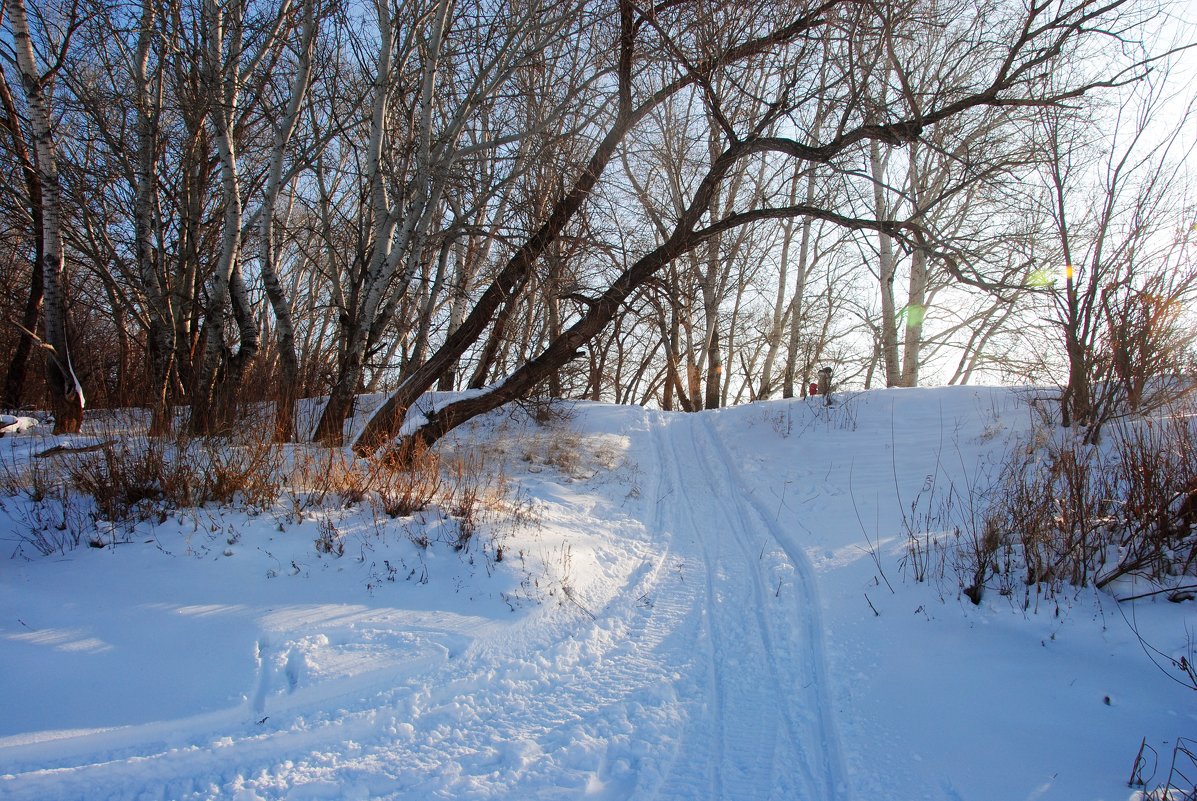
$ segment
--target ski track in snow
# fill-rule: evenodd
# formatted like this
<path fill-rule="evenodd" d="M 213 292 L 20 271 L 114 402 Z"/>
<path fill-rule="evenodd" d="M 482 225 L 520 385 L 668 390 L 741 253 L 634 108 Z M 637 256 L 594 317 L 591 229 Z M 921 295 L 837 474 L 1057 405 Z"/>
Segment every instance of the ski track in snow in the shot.
<path fill-rule="evenodd" d="M 822 616 L 814 571 L 800 546 L 771 519 L 747 483 L 740 476 L 735 460 L 713 427 L 708 416 L 694 422 L 704 428 L 708 440 L 714 446 L 715 458 L 704 462 L 710 471 L 715 464 L 721 465 L 725 474 L 722 483 L 716 478 L 711 484 L 728 486 L 747 532 L 750 526 L 763 530 L 765 543 L 779 545 L 784 554 L 779 567 L 794 570 L 793 580 L 786 584 L 784 569 L 776 591 L 761 586 L 761 572 L 755 574 L 758 593 L 763 589 L 783 602 L 770 622 L 764 619 L 769 607 L 764 597 L 756 608 L 765 633 L 778 632 L 766 645 L 776 673 L 784 673 L 779 666 L 779 654 L 788 657 L 782 666 L 797 665 L 797 673 L 788 673 L 788 678 L 798 681 L 799 687 L 788 687 L 787 698 L 801 688 L 801 702 L 787 707 L 796 710 L 800 741 L 809 751 L 804 754 L 807 773 L 817 784 L 815 797 L 836 801 L 848 795 L 847 771 L 841 753 L 840 741 L 834 718 L 832 695 L 827 675 Z M 787 688 L 779 682 L 778 689 L 784 692 Z"/>
<path fill-rule="evenodd" d="M 677 491 L 671 517 L 686 523 L 705 564 L 706 598 L 699 612 L 705 621 L 705 651 L 710 661 L 711 744 L 694 743 L 689 750 L 693 761 L 708 753 L 711 774 L 706 794 L 690 784 L 699 774 L 692 765 L 679 770 L 681 785 L 669 798 L 775 799 L 840 799 L 844 791 L 844 773 L 830 713 L 812 572 L 800 553 L 777 552 L 775 532 L 767 526 L 767 519 L 753 504 L 733 468 L 728 453 L 711 426 L 708 414 L 666 418 L 670 425 L 660 434 L 669 440 Z M 770 568 L 796 573 L 799 594 L 766 586 L 762 573 Z M 686 486 L 680 466 L 691 465 L 702 484 Z"/>
<path fill-rule="evenodd" d="M 264 635 L 256 642 L 257 678 L 242 707 L 187 720 L 135 726 L 58 743 L 36 744 L 0 777 L 0 797 L 15 799 L 235 799 L 580 798 L 674 801 L 764 799 L 843 801 L 848 793 L 824 662 L 818 595 L 806 556 L 770 520 L 741 480 L 708 415 L 675 415 L 646 411 L 628 449 L 648 479 L 623 521 L 640 564 L 596 597 L 575 595 L 563 577 L 558 599 L 511 624 L 481 622 L 478 632 L 406 629 L 406 661 L 304 687 L 305 657 L 295 646 Z"/>
<path fill-rule="evenodd" d="M 361 509 L 336 518 L 363 558 L 334 560 L 313 555 L 314 522 L 276 527 L 226 509 L 149 529 L 118 549 L 82 550 L 45 560 L 11 557 L 0 573 L 0 659 L 10 686 L 0 702 L 0 801 L 366 801 L 598 799 L 602 801 L 772 801 L 1113 799 L 1145 796 L 1125 784 L 1130 759 L 1143 742 L 1164 757 L 1197 723 L 1187 692 L 1145 657 L 1138 636 L 1177 656 L 1192 653 L 1193 605 L 1152 599 L 1131 609 L 1137 629 L 1125 627 L 1105 594 L 1080 590 L 1007 596 L 996 573 L 980 607 L 960 595 L 944 549 L 938 578 L 880 583 L 887 568 L 905 579 L 905 509 L 928 515 L 930 536 L 953 529 L 933 515 L 945 496 L 996 475 L 1005 453 L 1036 431 L 1019 394 L 1003 389 L 904 389 L 862 393 L 833 408 L 794 399 L 689 415 L 585 403 L 575 429 L 485 423 L 464 435 L 463 447 L 495 448 L 520 491 L 514 501 L 528 516 L 481 528 L 478 549 L 458 555 L 446 539 L 407 540 L 406 522 L 369 525 Z M 547 444 L 570 450 L 561 461 L 549 457 Z M 445 520 L 413 522 L 435 533 Z"/>

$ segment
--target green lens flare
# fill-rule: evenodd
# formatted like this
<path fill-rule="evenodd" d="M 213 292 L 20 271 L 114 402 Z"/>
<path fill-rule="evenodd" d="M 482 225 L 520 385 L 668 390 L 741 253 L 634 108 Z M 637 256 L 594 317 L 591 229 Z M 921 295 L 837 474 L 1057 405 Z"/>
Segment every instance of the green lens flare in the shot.
<path fill-rule="evenodd" d="M 905 318 L 906 324 L 909 327 L 921 326 L 926 316 L 927 309 L 925 305 L 911 304 L 903 308 L 899 315 L 899 319 Z"/>
<path fill-rule="evenodd" d="M 1048 269 L 1041 268 L 1033 270 L 1028 276 L 1027 283 L 1028 287 L 1040 288 L 1044 288 L 1052 286 L 1056 283 L 1057 277 Z"/>

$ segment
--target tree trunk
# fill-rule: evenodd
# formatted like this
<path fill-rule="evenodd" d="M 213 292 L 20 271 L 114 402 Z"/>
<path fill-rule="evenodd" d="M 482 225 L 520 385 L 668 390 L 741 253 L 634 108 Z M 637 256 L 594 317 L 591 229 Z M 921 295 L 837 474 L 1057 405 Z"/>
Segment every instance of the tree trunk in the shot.
<path fill-rule="evenodd" d="M 773 390 L 773 366 L 780 349 L 783 335 L 787 305 L 785 301 L 788 287 L 788 274 L 790 253 L 797 221 L 792 218 L 782 222 L 782 245 L 780 250 L 777 282 L 770 327 L 766 335 L 766 350 L 761 369 L 759 387 L 756 397 L 763 400 L 769 398 Z M 796 204 L 799 181 L 799 175 L 795 174 L 791 182 L 789 200 L 791 205 Z M 788 397 L 792 397 L 792 388 Z"/>
<path fill-rule="evenodd" d="M 881 348 L 887 386 L 900 386 L 902 381 L 897 330 L 897 314 L 894 289 L 896 274 L 896 265 L 892 237 L 884 231 L 878 231 L 879 262 L 878 266 L 881 301 Z M 876 215 L 878 220 L 889 220 L 889 211 L 885 196 L 885 160 L 882 156 L 880 144 L 874 140 L 869 145 L 870 166 L 873 184 Z"/>
<path fill-rule="evenodd" d="M 40 176 L 21 130 L 13 95 L 4 72 L 0 69 L 0 98 L 5 114 L 2 124 L 8 133 L 25 182 L 34 242 L 34 256 L 31 264 L 30 285 L 21 320 L 22 333 L 17 340 L 5 375 L 2 404 L 5 409 L 17 410 L 21 405 L 28 373 L 28 367 L 33 345 L 33 334 L 37 331 L 42 309 L 45 261 L 42 184 Z"/>
<path fill-rule="evenodd" d="M 632 109 L 631 78 L 634 38 L 632 5 L 621 0 L 618 66 L 617 70 L 618 104 L 615 121 L 570 189 L 555 206 L 545 222 L 512 256 L 458 327 L 424 365 L 408 376 L 396 391 L 375 413 L 355 444 L 355 450 L 364 454 L 372 453 L 394 434 L 402 423 L 407 410 L 484 332 L 495 314 L 505 302 L 510 302 L 524 283 L 535 262 L 560 235 L 565 226 L 579 211 L 613 157 L 618 147 L 632 127 L 660 101 L 643 103 L 639 109 Z"/>
<path fill-rule="evenodd" d="M 73 368 L 67 333 L 64 278 L 65 256 L 62 229 L 63 204 L 57 164 L 57 153 L 52 133 L 52 117 L 36 62 L 24 0 L 7 0 L 15 53 L 28 105 L 28 114 L 35 144 L 36 160 L 42 192 L 42 219 L 44 302 L 44 340 L 47 346 L 46 377 L 55 418 L 54 434 L 77 433 L 81 427 L 85 402 L 82 388 Z"/>
<path fill-rule="evenodd" d="M 474 262 L 469 255 L 477 250 L 472 236 L 469 244 L 465 249 L 458 245 L 454 277 L 452 281 L 452 298 L 450 306 L 447 334 L 451 335 L 460 325 L 465 316 L 468 299 L 467 292 L 467 267 Z M 456 387 L 459 362 L 455 359 L 438 380 L 437 389 L 441 391 L 453 391 Z"/>
<path fill-rule="evenodd" d="M 923 330 L 927 308 L 928 258 L 923 250 L 915 250 L 911 258 L 911 268 L 908 301 L 904 311 L 905 328 L 903 344 L 903 358 L 900 386 L 913 387 L 918 385 Z"/>
<path fill-rule="evenodd" d="M 358 324 L 345 327 L 343 323 L 342 331 L 348 338 L 345 349 L 341 352 L 338 376 L 330 391 L 329 399 L 321 415 L 313 436 L 313 441 L 322 443 L 330 447 L 340 446 L 344 441 L 344 425 L 354 409 L 354 400 L 362 381 L 367 335 Z"/>
<path fill-rule="evenodd" d="M 805 376 L 799 374 L 798 360 L 801 340 L 801 328 L 805 312 L 805 291 L 808 274 L 811 268 L 811 245 L 812 221 L 809 217 L 802 219 L 798 266 L 793 296 L 791 300 L 789 313 L 790 323 L 787 354 L 783 380 L 783 398 L 803 397 L 806 395 Z M 813 176 L 808 177 L 806 198 L 808 205 L 813 205 L 815 193 L 814 180 Z M 795 382 L 800 383 L 795 393 Z"/>
<path fill-rule="evenodd" d="M 277 274 L 274 234 L 274 221 L 278 199 L 282 186 L 282 169 L 286 149 L 296 129 L 302 105 L 310 83 L 312 58 L 318 25 L 314 0 L 305 0 L 303 6 L 303 22 L 298 64 L 284 116 L 275 130 L 269 170 L 264 193 L 260 224 L 259 262 L 265 291 L 275 317 L 280 369 L 279 386 L 275 395 L 276 409 L 273 437 L 274 442 L 290 442 L 295 436 L 295 413 L 299 376 L 299 366 L 291 304 L 282 287 Z"/>
<path fill-rule="evenodd" d="M 156 2 L 143 0 L 136 53 L 131 69 L 136 95 L 136 156 L 133 178 L 135 184 L 133 211 L 136 267 L 146 307 L 146 364 L 151 392 L 151 413 L 150 436 L 160 436 L 169 433 L 172 426 L 170 403 L 171 373 L 175 348 L 172 301 L 160 276 L 155 247 L 155 207 L 157 199 L 157 157 L 159 145 L 162 92 L 155 90 L 154 81 L 148 70 L 156 34 Z"/>
<path fill-rule="evenodd" d="M 228 379 L 229 356 L 225 344 L 225 334 L 233 277 L 240 255 L 243 208 L 238 172 L 238 156 L 234 130 L 241 77 L 240 70 L 242 31 L 240 15 L 235 9 L 226 16 L 213 0 L 206 0 L 204 8 L 204 19 L 208 40 L 208 51 L 205 55 L 205 84 L 212 97 L 209 110 L 220 167 L 223 212 L 220 253 L 215 272 L 209 284 L 204 326 L 205 342 L 203 357 L 192 389 L 191 434 L 210 435 L 221 418 L 220 410 L 232 401 L 227 396 L 228 388 L 218 386 Z M 227 60 L 222 50 L 226 46 L 226 23 L 228 55 Z"/>

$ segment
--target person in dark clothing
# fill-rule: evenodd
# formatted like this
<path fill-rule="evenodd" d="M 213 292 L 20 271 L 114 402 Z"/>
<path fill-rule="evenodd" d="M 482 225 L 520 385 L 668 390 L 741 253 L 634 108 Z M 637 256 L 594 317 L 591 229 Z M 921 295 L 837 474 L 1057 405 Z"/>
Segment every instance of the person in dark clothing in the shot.
<path fill-rule="evenodd" d="M 831 405 L 831 383 L 832 369 L 826 366 L 819 370 L 817 385 L 818 395 L 823 396 L 825 405 Z"/>

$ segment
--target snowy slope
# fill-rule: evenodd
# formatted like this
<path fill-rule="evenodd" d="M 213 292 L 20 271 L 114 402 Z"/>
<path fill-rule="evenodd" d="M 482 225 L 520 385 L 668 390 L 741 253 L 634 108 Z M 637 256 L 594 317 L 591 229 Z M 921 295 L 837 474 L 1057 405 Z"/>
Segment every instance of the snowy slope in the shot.
<path fill-rule="evenodd" d="M 918 584 L 903 569 L 902 511 L 922 492 L 976 480 L 1031 423 L 1021 393 L 1006 389 L 881 390 L 841 397 L 831 409 L 811 401 L 775 401 L 693 416 L 583 403 L 567 429 L 543 431 L 500 414 L 462 434 L 455 447 L 488 452 L 512 486 L 519 521 L 495 514 L 465 552 L 455 552 L 436 513 L 395 521 L 359 508 L 298 521 L 284 516 L 186 510 L 114 547 L 41 558 L 13 545 L 0 566 L 0 799 L 549 799 L 1129 799 L 1126 781 L 1142 737 L 1167 760 L 1177 737 L 1197 734 L 1193 695 L 1151 664 L 1113 599 L 1084 589 L 1051 598 L 989 592 L 979 607 L 962 597 L 951 574 Z M 1165 652 L 1184 653 L 1197 620 L 1192 607 L 1159 601 L 1133 605 L 1139 632 Z M 339 559 L 314 549 L 321 521 L 334 521 L 347 546 Z"/>

